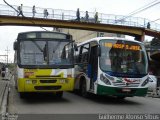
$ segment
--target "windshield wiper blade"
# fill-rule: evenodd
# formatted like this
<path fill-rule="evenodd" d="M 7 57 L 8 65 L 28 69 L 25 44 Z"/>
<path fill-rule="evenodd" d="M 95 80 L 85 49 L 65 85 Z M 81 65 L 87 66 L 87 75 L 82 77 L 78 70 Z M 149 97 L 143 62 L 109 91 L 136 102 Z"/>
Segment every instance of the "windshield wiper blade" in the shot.
<path fill-rule="evenodd" d="M 43 49 L 35 42 L 37 41 L 32 41 L 37 47 L 42 53 L 43 51 Z"/>

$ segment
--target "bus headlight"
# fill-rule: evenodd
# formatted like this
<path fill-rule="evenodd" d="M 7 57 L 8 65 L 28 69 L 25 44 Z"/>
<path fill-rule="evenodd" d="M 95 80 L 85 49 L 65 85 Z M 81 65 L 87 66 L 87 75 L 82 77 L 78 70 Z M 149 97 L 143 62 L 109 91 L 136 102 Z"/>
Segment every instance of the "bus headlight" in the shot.
<path fill-rule="evenodd" d="M 32 84 L 32 81 L 30 80 L 26 80 L 26 84 Z"/>
<path fill-rule="evenodd" d="M 59 83 L 64 84 L 64 83 L 68 83 L 68 80 L 64 79 L 60 79 L 59 82 Z"/>
<path fill-rule="evenodd" d="M 26 80 L 26 84 L 36 84 L 37 82 L 37 80 Z"/>
<path fill-rule="evenodd" d="M 149 82 L 149 78 L 147 78 L 142 84 L 141 86 L 144 86 L 148 84 Z"/>
<path fill-rule="evenodd" d="M 102 74 L 100 76 L 100 80 L 104 82 L 105 84 L 110 85 L 111 85 L 110 81 Z"/>
<path fill-rule="evenodd" d="M 37 82 L 37 80 L 32 80 L 32 84 L 36 84 Z"/>

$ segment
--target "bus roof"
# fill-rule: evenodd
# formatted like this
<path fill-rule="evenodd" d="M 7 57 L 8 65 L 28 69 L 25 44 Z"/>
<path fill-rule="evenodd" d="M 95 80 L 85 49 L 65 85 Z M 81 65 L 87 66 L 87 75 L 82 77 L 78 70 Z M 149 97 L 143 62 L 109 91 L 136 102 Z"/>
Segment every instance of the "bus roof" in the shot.
<path fill-rule="evenodd" d="M 17 40 L 21 39 L 36 38 L 52 38 L 63 39 L 67 39 L 72 40 L 72 35 L 60 32 L 48 31 L 29 31 L 27 32 L 20 32 L 17 37 Z"/>
<path fill-rule="evenodd" d="M 97 41 L 98 42 L 103 39 L 117 40 L 121 40 L 135 42 L 140 44 L 144 44 L 142 42 L 131 39 L 119 37 L 97 37 L 90 39 L 80 43 L 78 43 L 78 47 L 79 46 L 83 44 L 88 43 L 92 41 Z"/>
<path fill-rule="evenodd" d="M 68 35 L 65 33 L 53 31 L 28 31 L 24 32 L 21 32 L 17 34 L 21 34 L 34 33 L 55 33 L 64 34 Z"/>

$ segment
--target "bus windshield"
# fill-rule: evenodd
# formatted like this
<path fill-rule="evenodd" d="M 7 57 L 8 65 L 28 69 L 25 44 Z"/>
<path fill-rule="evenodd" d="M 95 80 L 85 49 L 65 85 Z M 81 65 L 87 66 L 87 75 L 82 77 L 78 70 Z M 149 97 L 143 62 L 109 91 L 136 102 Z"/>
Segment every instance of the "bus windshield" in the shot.
<path fill-rule="evenodd" d="M 144 46 L 137 42 L 128 41 L 120 40 L 100 40 L 101 51 L 101 55 L 99 60 L 100 62 L 100 69 L 101 67 L 102 71 L 109 72 L 134 74 L 147 74 L 147 67 L 148 67 L 146 63 L 147 63 L 147 59 Z"/>
<path fill-rule="evenodd" d="M 68 41 L 64 41 L 54 40 L 50 41 L 42 40 L 26 40 L 24 41 L 20 41 L 20 49 L 19 53 L 20 57 L 20 64 L 23 65 L 38 65 L 42 66 L 49 65 L 55 66 L 53 65 L 73 65 L 73 52 L 71 48 L 72 48 L 72 43 L 71 43 Z"/>

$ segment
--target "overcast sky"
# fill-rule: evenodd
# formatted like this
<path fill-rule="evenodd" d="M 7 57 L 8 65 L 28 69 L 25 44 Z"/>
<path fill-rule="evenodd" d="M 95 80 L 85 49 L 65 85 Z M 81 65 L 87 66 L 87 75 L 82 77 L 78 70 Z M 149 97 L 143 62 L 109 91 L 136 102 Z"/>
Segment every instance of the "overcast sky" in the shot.
<path fill-rule="evenodd" d="M 22 4 L 25 6 L 31 6 L 31 8 L 34 4 L 36 7 L 45 8 L 61 9 L 68 10 L 77 10 L 77 8 L 80 8 L 80 11 L 84 11 L 95 12 L 95 10 L 99 12 L 100 13 L 110 14 L 121 15 L 127 15 L 137 9 L 145 5 L 154 1 L 156 0 L 6 0 L 9 4 L 14 5 L 18 5 Z M 8 46 L 9 52 L 9 60 L 13 61 L 13 52 L 14 54 L 13 47 L 13 43 L 16 39 L 18 33 L 23 31 L 42 30 L 41 28 L 37 27 L 30 27 L 4 26 L 0 26 L 0 55 L 5 54 L 6 54 L 6 50 Z M 141 17 L 146 18 L 151 20 L 155 20 L 159 18 L 160 18 L 160 4 L 158 4 L 138 14 L 134 15 L 136 17 Z M 6 4 L 2 1 L 4 0 L 0 0 L 0 4 Z M 0 62 L 2 58 L 3 57 L 0 57 Z M 160 21 L 157 21 L 157 23 L 160 23 Z M 160 1 L 160 0 L 157 0 L 157 2 Z"/>

